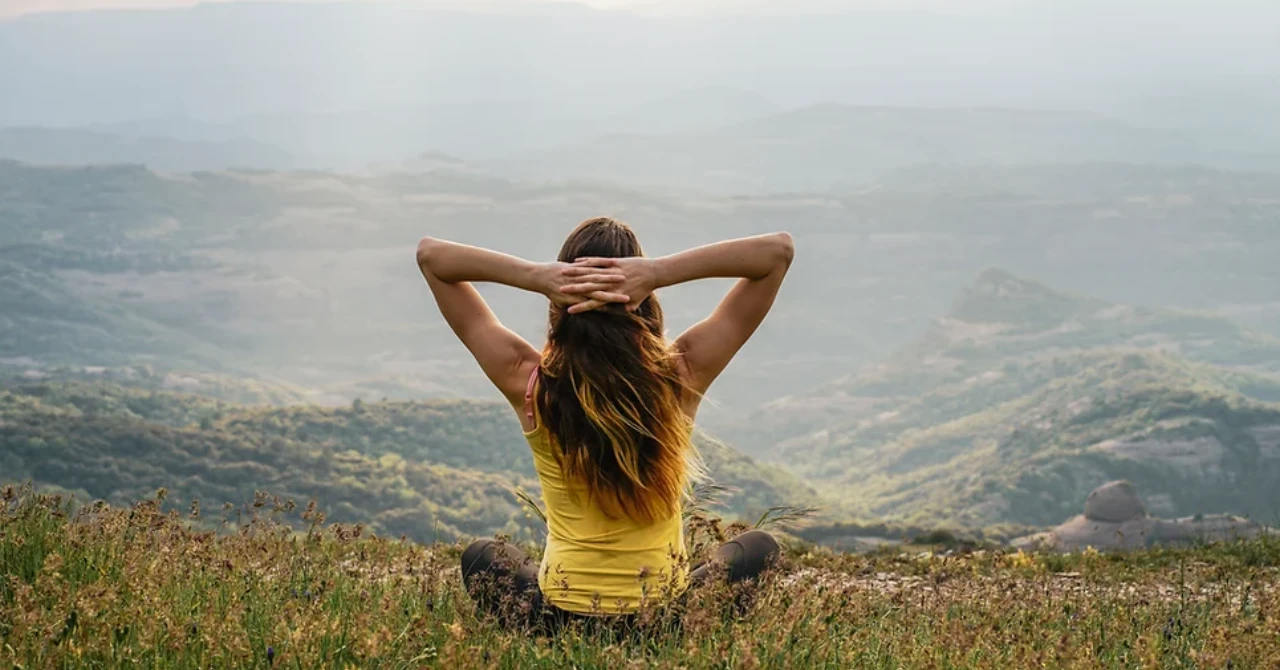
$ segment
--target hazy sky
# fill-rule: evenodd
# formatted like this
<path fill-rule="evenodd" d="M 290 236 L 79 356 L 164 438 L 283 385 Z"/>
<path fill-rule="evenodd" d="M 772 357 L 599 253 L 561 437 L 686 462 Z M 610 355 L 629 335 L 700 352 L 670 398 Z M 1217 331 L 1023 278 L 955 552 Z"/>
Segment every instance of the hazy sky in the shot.
<path fill-rule="evenodd" d="M 233 2 L 241 0 L 0 0 L 0 16 L 7 17 L 28 13 L 52 11 L 71 11 L 97 9 L 143 8 L 159 8 L 191 6 L 208 2 Z M 643 0 L 586 0 L 583 4 L 604 7 L 619 7 L 651 4 Z M 724 0 L 684 0 L 687 4 L 712 5 L 722 3 Z M 514 2 L 544 2 L 548 0 L 508 0 Z M 299 0 L 276 0 L 280 1 L 301 1 Z"/>
<path fill-rule="evenodd" d="M 966 0 L 960 4 L 943 0 L 802 0 L 798 2 L 794 0 L 501 0 L 502 2 L 521 3 L 569 2 L 603 8 L 620 8 L 669 14 L 682 14 L 729 10 L 738 12 L 758 10 L 777 11 L 794 11 L 797 5 L 816 10 L 905 8 L 926 6 L 969 9 L 992 6 L 1017 4 L 1017 0 Z M 245 0 L 0 0 L 0 19 L 37 12 L 101 9 L 182 7 L 211 2 L 236 2 Z M 273 0 L 283 2 L 310 2 L 335 0 Z M 428 2 L 442 4 L 440 0 L 406 0 L 410 2 Z M 459 4 L 467 4 L 462 0 L 451 0 Z M 380 0 L 363 0 L 370 3 Z"/>

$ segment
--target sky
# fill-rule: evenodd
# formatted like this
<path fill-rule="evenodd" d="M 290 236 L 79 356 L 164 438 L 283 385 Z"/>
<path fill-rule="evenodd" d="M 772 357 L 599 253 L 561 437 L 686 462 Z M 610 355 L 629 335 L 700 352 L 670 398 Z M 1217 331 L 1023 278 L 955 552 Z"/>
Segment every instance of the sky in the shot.
<path fill-rule="evenodd" d="M 604 9 L 623 9 L 664 14 L 693 14 L 728 10 L 738 12 L 766 11 L 771 12 L 791 12 L 798 5 L 817 10 L 902 8 L 930 6 L 951 8 L 959 5 L 969 8 L 1016 4 L 1017 0 L 968 0 L 958 3 L 941 0 L 805 0 L 801 3 L 794 0 L 503 0 L 516 3 L 574 2 Z M 187 7 L 208 2 L 239 2 L 245 0 L 0 0 L 0 19 L 40 12 L 110 9 Z M 283 2 L 310 2 L 334 0 L 272 0 Z M 441 0 L 406 0 L 410 2 L 438 2 Z M 353 0 L 357 1 L 374 2 L 379 0 Z M 464 5 L 466 0 L 453 0 Z"/>
<path fill-rule="evenodd" d="M 165 8 L 190 6 L 207 2 L 235 2 L 241 0 L 0 0 L 0 17 L 10 17 L 31 13 L 57 11 L 76 11 L 102 9 L 150 8 Z M 607 8 L 648 4 L 643 0 L 587 0 L 583 3 Z M 702 5 L 715 4 L 723 0 L 684 0 L 684 2 Z M 511 0 L 515 2 L 543 2 L 547 0 Z M 277 0 L 292 2 L 317 0 Z"/>

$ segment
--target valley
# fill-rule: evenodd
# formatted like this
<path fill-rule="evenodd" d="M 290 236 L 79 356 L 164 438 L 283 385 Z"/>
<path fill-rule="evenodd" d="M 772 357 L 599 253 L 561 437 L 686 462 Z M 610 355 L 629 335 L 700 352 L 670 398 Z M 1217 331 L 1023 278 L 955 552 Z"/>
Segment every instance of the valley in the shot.
<path fill-rule="evenodd" d="M 591 186 L 538 185 L 443 171 L 368 176 L 264 171 L 165 173 L 138 167 L 42 167 L 4 162 L 0 270 L 4 282 L 0 366 L 9 384 L 68 384 L 84 389 L 144 388 L 157 397 L 209 397 L 269 413 L 341 413 L 356 403 L 398 416 L 396 408 L 494 398 L 482 374 L 436 317 L 406 250 L 424 233 L 548 257 L 576 211 L 611 211 L 636 222 L 652 254 L 791 221 L 802 259 L 774 314 L 713 391 L 701 418 L 720 469 L 717 479 L 738 489 L 727 510 L 749 517 L 773 506 L 817 505 L 822 521 L 881 521 L 921 528 L 1044 527 L 1074 512 L 1089 489 L 1113 478 L 1131 478 L 1153 494 L 1157 512 L 1273 514 L 1280 341 L 1276 339 L 1274 243 L 1264 231 L 1280 214 L 1271 174 L 1102 164 L 1067 168 L 917 168 L 889 173 L 876 188 L 831 195 L 720 198 Z M 380 515 L 420 509 L 454 533 L 524 528 L 498 474 L 526 483 L 532 472 L 517 443 L 495 437 L 515 425 L 501 413 L 476 416 L 488 454 L 508 465 L 444 458 L 412 432 L 390 446 L 364 446 L 368 438 L 347 431 L 321 442 L 281 435 L 299 457 L 354 452 L 347 471 L 297 480 L 253 476 L 230 488 L 191 485 L 192 494 L 234 500 L 271 484 L 301 498 L 357 476 L 383 481 L 389 457 L 419 470 L 403 504 L 390 492 L 358 496 L 340 516 L 385 527 Z M 56 412 L 45 407 L 18 429 L 6 425 L 10 453 L 22 453 L 22 475 L 94 497 L 135 498 L 173 478 L 170 469 L 131 475 L 114 487 L 87 488 L 91 471 L 49 470 L 33 445 Z M 723 283 L 675 289 L 664 297 L 673 331 L 690 324 L 715 303 Z M 461 493 L 430 494 L 433 468 L 473 483 L 487 511 L 468 523 L 444 513 Z M 536 342 L 544 317 L 538 299 L 485 289 L 511 327 Z M 159 432 L 183 454 L 188 440 L 206 440 L 195 417 L 171 425 L 141 417 L 113 417 L 113 430 Z M 233 461 L 275 468 L 274 458 L 237 442 L 268 428 L 239 429 Z M 1001 263 L 1099 295 L 1070 293 L 986 264 Z M 51 439 L 72 446 L 102 424 L 79 423 Z M 1138 299 L 1176 308 L 1133 307 Z"/>

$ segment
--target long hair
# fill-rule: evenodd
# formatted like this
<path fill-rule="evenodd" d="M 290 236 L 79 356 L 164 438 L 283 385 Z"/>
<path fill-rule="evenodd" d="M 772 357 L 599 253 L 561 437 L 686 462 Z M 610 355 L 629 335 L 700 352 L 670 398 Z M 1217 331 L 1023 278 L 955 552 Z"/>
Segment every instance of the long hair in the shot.
<path fill-rule="evenodd" d="M 682 410 L 682 400 L 689 391 L 682 380 L 676 354 L 665 337 L 662 308 L 652 294 L 632 312 L 620 303 L 571 316 L 563 306 L 552 304 L 536 402 L 543 424 L 555 439 L 557 458 L 565 475 L 584 484 L 589 496 L 610 517 L 626 516 L 644 524 L 678 513 L 690 479 L 702 473 L 692 439 L 692 423 Z M 580 257 L 631 257 L 644 255 L 638 240 L 629 226 L 607 217 L 584 221 L 567 237 L 557 259 L 570 264 Z"/>

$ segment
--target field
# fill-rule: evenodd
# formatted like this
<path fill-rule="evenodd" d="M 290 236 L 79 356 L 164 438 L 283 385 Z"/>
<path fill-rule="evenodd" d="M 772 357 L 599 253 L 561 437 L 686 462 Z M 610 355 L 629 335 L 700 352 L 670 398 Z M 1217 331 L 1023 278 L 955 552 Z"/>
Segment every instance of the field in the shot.
<path fill-rule="evenodd" d="M 904 547 L 858 557 L 795 545 L 738 616 L 726 589 L 697 595 L 683 612 L 659 609 L 643 614 L 640 633 L 574 627 L 550 639 L 507 631 L 494 622 L 478 619 L 458 580 L 458 545 L 427 546 L 366 535 L 360 527 L 328 524 L 308 510 L 265 497 L 239 508 L 163 512 L 160 497 L 126 508 L 101 505 L 74 509 L 64 499 L 8 488 L 0 509 L 0 665 L 17 668 L 104 667 L 203 668 L 255 667 L 320 668 L 553 668 L 850 668 L 1095 668 L 1273 668 L 1280 664 L 1280 545 L 1275 540 L 1128 554 L 1029 555 L 988 549 Z M 722 530 L 702 519 L 690 536 L 696 552 Z M 309 524 L 300 532 L 282 522 L 286 517 Z"/>

